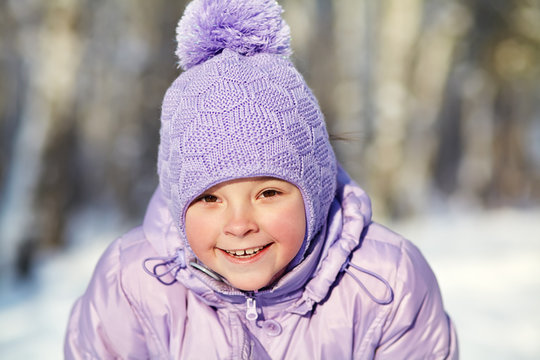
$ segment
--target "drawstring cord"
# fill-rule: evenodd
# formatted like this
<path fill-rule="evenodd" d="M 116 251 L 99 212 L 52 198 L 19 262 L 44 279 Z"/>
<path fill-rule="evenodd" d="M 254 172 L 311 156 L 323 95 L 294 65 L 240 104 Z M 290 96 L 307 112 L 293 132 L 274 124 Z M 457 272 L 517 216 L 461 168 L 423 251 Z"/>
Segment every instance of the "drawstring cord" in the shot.
<path fill-rule="evenodd" d="M 180 270 L 186 267 L 184 257 L 184 253 L 182 249 L 178 249 L 176 254 L 172 256 L 166 257 L 150 257 L 143 260 L 143 268 L 145 272 L 154 277 L 163 284 L 169 286 L 176 282 L 176 276 Z M 171 273 L 174 279 L 171 281 L 166 281 L 161 278 Z M 161 261 L 149 269 L 147 263 L 150 261 Z M 169 268 L 165 271 L 160 273 L 158 269 L 162 267 Z"/>
<path fill-rule="evenodd" d="M 209 276 L 215 280 L 222 282 L 223 282 L 223 278 L 218 274 L 211 270 L 200 264 L 195 261 L 191 261 L 190 264 L 190 266 L 204 273 Z"/>
<path fill-rule="evenodd" d="M 381 276 L 371 271 L 346 261 L 341 270 L 350 275 L 359 285 L 369 297 L 373 301 L 380 305 L 388 305 L 394 300 L 394 293 L 390 283 Z M 143 260 L 142 266 L 145 272 L 156 279 L 163 284 L 168 286 L 173 284 L 177 281 L 176 276 L 180 270 L 186 268 L 184 257 L 184 250 L 178 249 L 176 255 L 165 257 L 150 257 Z M 353 274 L 349 267 L 353 268 L 368 275 L 373 277 L 383 283 L 387 290 L 388 295 L 383 299 L 376 298 L 366 287 L 357 276 Z M 257 313 L 252 309 L 256 307 L 254 299 L 247 299 L 252 301 L 247 303 L 248 309 L 246 316 L 249 320 L 256 319 Z M 217 275 L 208 271 L 197 263 L 191 262 L 190 265 L 204 272 L 216 280 L 221 280 Z M 162 278 L 171 273 L 174 278 L 170 281 L 165 281 Z M 146 264 L 151 261 L 160 261 L 156 264 L 151 268 Z M 159 270 L 162 266 L 168 269 L 160 273 Z"/>
<path fill-rule="evenodd" d="M 394 295 L 393 290 L 387 280 L 386 280 L 381 276 L 371 271 L 361 267 L 353 264 L 347 261 L 343 267 L 343 271 L 350 275 L 373 301 L 380 305 L 387 305 L 391 303 L 394 299 Z M 349 266 L 357 270 L 373 277 L 383 283 L 388 290 L 388 296 L 382 300 L 375 297 L 366 287 L 348 268 Z"/>

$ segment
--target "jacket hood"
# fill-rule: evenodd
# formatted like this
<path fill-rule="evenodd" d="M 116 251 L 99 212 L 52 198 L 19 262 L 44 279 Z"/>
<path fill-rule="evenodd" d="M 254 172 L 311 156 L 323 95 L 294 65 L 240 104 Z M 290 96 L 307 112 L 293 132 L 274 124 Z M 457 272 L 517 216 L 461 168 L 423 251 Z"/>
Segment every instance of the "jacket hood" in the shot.
<path fill-rule="evenodd" d="M 176 280 L 188 288 L 204 301 L 213 306 L 220 307 L 226 306 L 226 302 L 241 303 L 248 297 L 256 297 L 260 305 L 287 303 L 287 310 L 294 313 L 304 314 L 310 311 L 315 303 L 321 302 L 325 298 L 340 272 L 347 264 L 352 251 L 360 245 L 362 232 L 371 221 L 371 204 L 368 196 L 349 176 L 343 169 L 339 168 L 337 176 L 337 191 L 331 205 L 326 223 L 313 240 L 307 255 L 300 263 L 291 269 L 274 284 L 268 288 L 255 292 L 244 292 L 233 287 L 220 277 L 200 264 L 190 249 L 185 246 L 178 232 L 168 207 L 166 198 L 158 187 L 149 204 L 143 225 L 145 236 L 159 256 L 146 259 L 144 265 L 149 273 L 165 284 L 171 284 Z"/>

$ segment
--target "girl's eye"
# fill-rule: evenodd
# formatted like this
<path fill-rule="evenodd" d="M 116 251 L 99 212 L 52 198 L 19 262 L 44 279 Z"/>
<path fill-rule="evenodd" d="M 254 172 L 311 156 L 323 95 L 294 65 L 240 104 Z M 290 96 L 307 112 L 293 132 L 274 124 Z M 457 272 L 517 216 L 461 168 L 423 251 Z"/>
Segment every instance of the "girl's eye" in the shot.
<path fill-rule="evenodd" d="M 213 195 L 204 195 L 200 197 L 199 200 L 200 201 L 207 203 L 210 203 L 217 202 L 217 197 Z"/>
<path fill-rule="evenodd" d="M 266 190 L 261 193 L 261 197 L 265 198 L 270 197 L 272 197 L 277 195 L 280 193 L 276 190 L 274 190 L 268 189 L 270 190 Z"/>

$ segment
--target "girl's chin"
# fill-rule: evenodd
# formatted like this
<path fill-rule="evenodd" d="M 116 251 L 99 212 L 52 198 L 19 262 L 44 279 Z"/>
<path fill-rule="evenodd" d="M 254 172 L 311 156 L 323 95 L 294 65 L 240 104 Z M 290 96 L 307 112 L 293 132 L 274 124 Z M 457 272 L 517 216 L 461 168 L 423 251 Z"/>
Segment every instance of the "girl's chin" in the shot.
<path fill-rule="evenodd" d="M 264 288 L 274 284 L 283 274 L 285 270 L 283 270 L 271 277 L 265 278 L 251 279 L 247 279 L 243 277 L 239 279 L 237 278 L 227 279 L 230 284 L 236 288 L 243 291 L 257 291 Z"/>
<path fill-rule="evenodd" d="M 234 281 L 236 280 L 231 281 L 228 279 L 229 283 L 236 288 L 243 291 L 257 291 L 267 286 L 270 283 L 263 280 L 253 281 L 248 281 L 242 280 Z"/>

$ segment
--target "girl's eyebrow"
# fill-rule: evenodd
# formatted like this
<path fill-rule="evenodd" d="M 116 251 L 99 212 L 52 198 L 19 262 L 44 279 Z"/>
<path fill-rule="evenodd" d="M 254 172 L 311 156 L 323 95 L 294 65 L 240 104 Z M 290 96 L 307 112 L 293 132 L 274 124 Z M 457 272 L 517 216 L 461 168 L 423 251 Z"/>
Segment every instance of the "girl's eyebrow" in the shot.
<path fill-rule="evenodd" d="M 282 183 L 289 183 L 288 181 L 281 179 L 273 177 L 267 176 L 262 177 L 256 178 L 257 180 L 262 181 L 274 181 Z"/>
<path fill-rule="evenodd" d="M 287 185 L 291 184 L 286 181 L 279 179 L 268 177 L 269 178 L 261 179 L 260 181 L 260 185 L 267 186 L 279 186 Z"/>
<path fill-rule="evenodd" d="M 266 176 L 262 176 L 260 177 L 256 177 L 255 180 L 260 181 L 272 181 L 270 180 L 284 181 L 282 180 L 274 177 Z"/>

